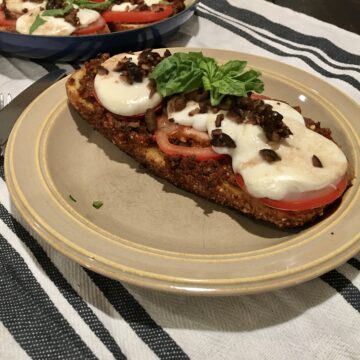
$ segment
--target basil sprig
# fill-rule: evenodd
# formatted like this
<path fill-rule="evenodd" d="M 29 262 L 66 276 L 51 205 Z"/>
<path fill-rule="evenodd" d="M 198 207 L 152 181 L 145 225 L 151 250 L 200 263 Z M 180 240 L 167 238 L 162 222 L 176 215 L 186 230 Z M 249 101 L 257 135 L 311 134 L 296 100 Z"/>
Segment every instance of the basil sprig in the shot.
<path fill-rule="evenodd" d="M 188 92 L 202 87 L 210 92 L 211 105 L 215 106 L 218 105 L 226 95 L 246 96 L 248 92 L 252 91 L 260 93 L 265 89 L 262 80 L 258 78 L 261 74 L 259 71 L 252 69 L 245 71 L 247 61 L 232 60 L 222 65 L 218 65 L 214 59 L 209 57 L 205 57 L 201 52 L 191 52 L 189 53 L 176 53 L 164 59 L 158 64 L 150 75 L 151 79 L 155 80 L 158 92 L 164 97 L 179 93 Z"/>
<path fill-rule="evenodd" d="M 99 209 L 103 206 L 103 202 L 101 201 L 94 201 L 92 205 L 93 205 L 94 208 Z"/>

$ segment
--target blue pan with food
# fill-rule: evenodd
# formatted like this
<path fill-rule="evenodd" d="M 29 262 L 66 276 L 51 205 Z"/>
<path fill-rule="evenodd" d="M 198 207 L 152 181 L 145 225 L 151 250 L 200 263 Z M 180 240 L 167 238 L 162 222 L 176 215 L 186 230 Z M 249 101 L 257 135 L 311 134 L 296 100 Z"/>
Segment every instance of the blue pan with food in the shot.
<path fill-rule="evenodd" d="M 0 13 L 0 52 L 7 55 L 52 61 L 82 61 L 104 52 L 117 53 L 122 51 L 137 50 L 158 46 L 178 31 L 179 27 L 189 19 L 194 13 L 197 0 L 185 0 L 185 9 L 169 15 L 166 11 L 171 3 L 163 1 L 147 0 L 159 3 L 165 9 L 154 13 L 147 11 L 128 11 L 116 13 L 107 11 L 102 13 L 106 19 L 106 33 L 93 26 L 93 24 L 99 24 L 99 20 L 92 23 L 92 28 L 83 26 L 80 30 L 76 30 L 72 34 L 59 36 L 45 35 L 46 31 L 40 32 L 51 23 L 43 23 L 51 17 L 40 17 L 35 14 L 30 22 L 16 25 L 23 33 L 11 31 L 6 31 L 6 27 L 2 26 Z M 147 23 L 136 23 L 140 12 L 147 16 Z M 46 10 L 50 14 L 58 14 L 65 9 L 56 9 Z M 30 18 L 27 9 L 22 18 Z M 91 3 L 100 4 L 99 0 L 91 0 Z M 117 2 L 121 5 L 125 1 L 114 1 L 115 6 Z M 124 12 L 128 18 L 123 23 Z M 106 0 L 102 3 L 111 1 Z M 91 33 L 92 29 L 96 32 Z M 5 25 L 9 23 L 5 21 Z"/>

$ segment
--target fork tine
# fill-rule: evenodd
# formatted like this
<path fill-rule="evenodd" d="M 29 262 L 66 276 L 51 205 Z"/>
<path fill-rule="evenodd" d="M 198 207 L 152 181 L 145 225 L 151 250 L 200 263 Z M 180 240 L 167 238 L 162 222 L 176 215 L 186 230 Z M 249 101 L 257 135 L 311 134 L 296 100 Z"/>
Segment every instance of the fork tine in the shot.
<path fill-rule="evenodd" d="M 10 93 L 7 93 L 6 98 L 3 93 L 0 93 L 0 110 L 2 109 L 12 101 L 12 97 Z"/>

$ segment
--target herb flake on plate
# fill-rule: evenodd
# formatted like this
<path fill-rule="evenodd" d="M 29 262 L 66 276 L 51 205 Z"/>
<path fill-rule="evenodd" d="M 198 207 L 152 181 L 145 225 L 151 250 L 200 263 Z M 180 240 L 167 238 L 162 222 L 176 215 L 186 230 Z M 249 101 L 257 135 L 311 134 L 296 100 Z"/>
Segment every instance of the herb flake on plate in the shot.
<path fill-rule="evenodd" d="M 103 206 L 103 202 L 101 201 L 94 201 L 92 205 L 94 208 L 98 209 L 102 207 Z"/>

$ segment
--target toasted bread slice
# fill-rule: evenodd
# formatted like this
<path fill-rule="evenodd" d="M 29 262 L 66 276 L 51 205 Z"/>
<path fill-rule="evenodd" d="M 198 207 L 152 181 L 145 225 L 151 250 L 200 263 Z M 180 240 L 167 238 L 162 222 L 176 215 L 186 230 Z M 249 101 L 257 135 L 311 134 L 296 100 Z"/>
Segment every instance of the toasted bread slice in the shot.
<path fill-rule="evenodd" d="M 111 30 L 111 32 L 126 31 L 140 29 L 146 26 L 153 24 L 154 23 L 142 24 L 138 24 L 120 23 L 108 23 L 109 27 Z"/>
<path fill-rule="evenodd" d="M 16 32 L 16 28 L 13 26 L 0 26 L 0 32 Z"/>
<path fill-rule="evenodd" d="M 230 207 L 254 218 L 269 222 L 280 228 L 289 227 L 297 227 L 306 224 L 323 215 L 325 207 L 300 211 L 287 211 L 270 208 L 238 187 L 232 168 L 231 159 L 226 157 L 218 160 L 197 161 L 190 157 L 176 158 L 168 156 L 159 149 L 151 134 L 146 132 L 146 126 L 141 123 L 145 120 L 133 119 L 137 123 L 137 127 L 130 126 L 132 120 L 121 118 L 107 111 L 95 99 L 93 93 L 93 80 L 96 74 L 96 69 L 104 60 L 98 58 L 89 62 L 82 68 L 73 73 L 66 83 L 67 94 L 70 103 L 87 122 L 121 150 L 125 152 L 147 168 L 152 173 L 159 177 L 168 181 L 176 186 L 222 205 Z"/>

